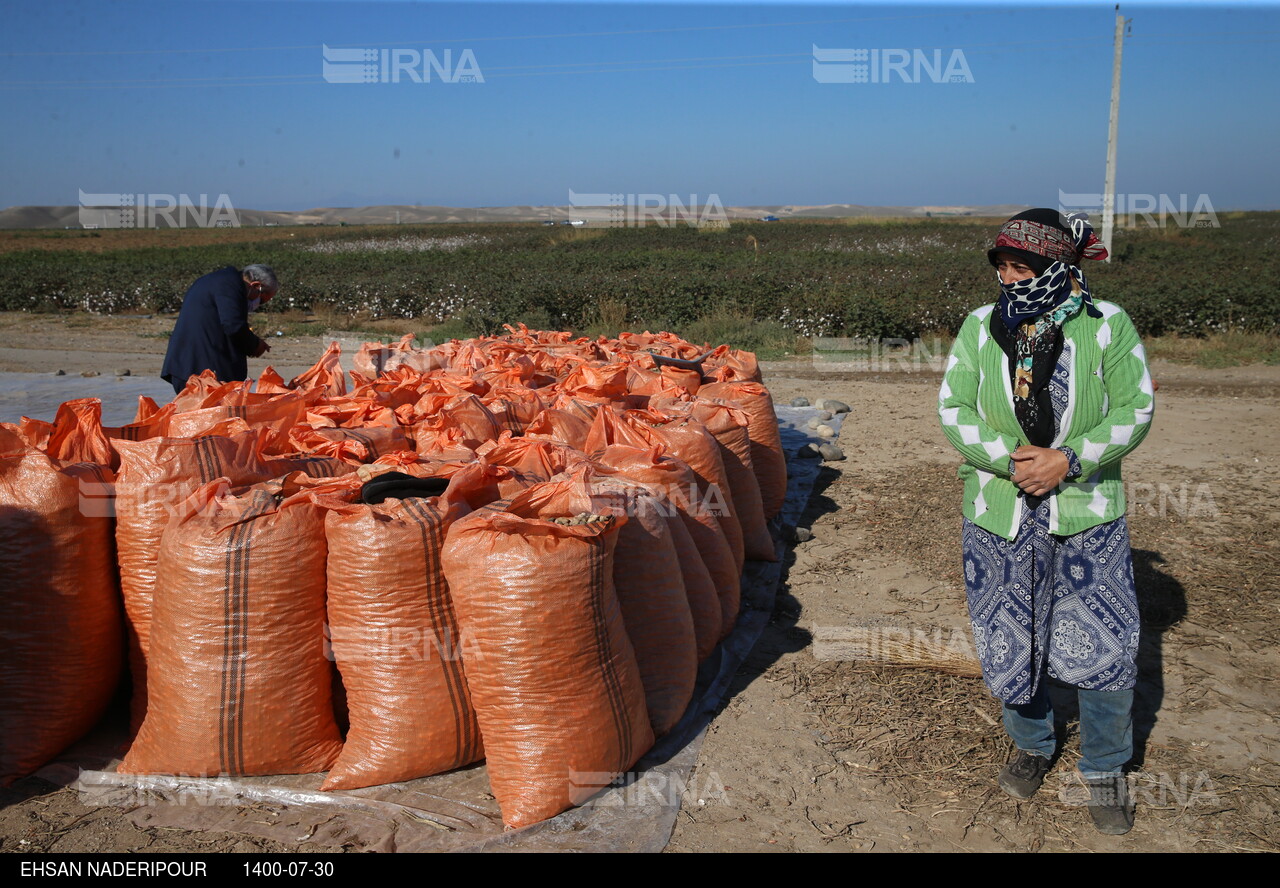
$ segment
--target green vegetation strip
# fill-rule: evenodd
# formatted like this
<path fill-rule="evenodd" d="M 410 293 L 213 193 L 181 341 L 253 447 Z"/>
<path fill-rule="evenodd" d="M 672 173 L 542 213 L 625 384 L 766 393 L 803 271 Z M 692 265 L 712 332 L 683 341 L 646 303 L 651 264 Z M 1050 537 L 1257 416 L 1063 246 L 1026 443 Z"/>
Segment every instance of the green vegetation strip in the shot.
<path fill-rule="evenodd" d="M 614 334 L 621 329 L 672 329 L 691 339 L 728 342 L 774 356 L 802 349 L 816 337 L 911 340 L 953 334 L 969 310 L 994 299 L 997 284 L 984 255 L 1000 220 L 931 220 L 920 221 L 736 223 L 724 231 L 674 227 L 571 229 L 525 224 L 497 224 L 298 228 L 236 243 L 220 242 L 218 231 L 184 232 L 173 246 L 142 246 L 92 252 L 93 239 L 81 238 L 68 250 L 12 249 L 0 254 L 0 309 L 14 311 L 173 312 L 191 280 L 217 267 L 263 261 L 274 266 L 285 286 L 268 308 L 300 335 L 319 325 L 299 320 L 312 313 L 330 328 L 350 328 L 381 319 L 413 319 L 437 338 L 498 332 L 504 322 Z M 1145 336 L 1204 337 L 1254 333 L 1267 339 L 1280 331 L 1280 213 L 1226 213 L 1217 228 L 1140 228 L 1116 231 L 1112 263 L 1090 263 L 1087 272 L 1096 296 L 1122 304 Z M 1219 361 L 1238 362 L 1238 345 L 1224 340 Z M 129 242 L 126 233 L 113 233 L 112 244 Z M 1245 352 L 1275 353 L 1254 343 Z M 69 239 L 84 232 L 56 232 Z M 140 241 L 156 233 L 138 231 Z"/>

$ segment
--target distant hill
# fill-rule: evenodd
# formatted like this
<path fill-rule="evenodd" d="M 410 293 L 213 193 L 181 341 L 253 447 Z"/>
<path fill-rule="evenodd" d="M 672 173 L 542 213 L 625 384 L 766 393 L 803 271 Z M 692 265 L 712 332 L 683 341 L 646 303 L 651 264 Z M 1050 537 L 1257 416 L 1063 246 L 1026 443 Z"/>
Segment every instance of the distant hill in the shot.
<path fill-rule="evenodd" d="M 607 224 L 616 216 L 617 207 L 543 206 L 522 206 L 471 208 L 427 206 L 367 206 L 350 208 L 317 208 L 299 212 L 236 210 L 235 214 L 242 226 L 280 225 L 362 225 L 501 222 L 573 221 L 580 220 L 588 224 Z M 1022 205 L 956 206 L 868 206 L 849 204 L 831 204 L 814 206 L 785 205 L 723 208 L 729 220 L 747 220 L 772 215 L 784 220 L 790 218 L 867 218 L 947 216 L 1007 217 L 1027 208 Z M 80 206 L 21 206 L 0 210 L 0 229 L 21 229 L 101 227 L 106 228 L 132 227 L 120 225 L 118 208 L 86 209 L 83 227 Z M 699 216 L 701 207 L 685 208 L 686 218 Z M 197 217 L 187 216 L 187 224 L 193 227 L 199 224 Z M 159 218 L 158 227 L 169 227 L 164 219 Z M 635 218 L 636 208 L 630 207 L 631 218 Z"/>

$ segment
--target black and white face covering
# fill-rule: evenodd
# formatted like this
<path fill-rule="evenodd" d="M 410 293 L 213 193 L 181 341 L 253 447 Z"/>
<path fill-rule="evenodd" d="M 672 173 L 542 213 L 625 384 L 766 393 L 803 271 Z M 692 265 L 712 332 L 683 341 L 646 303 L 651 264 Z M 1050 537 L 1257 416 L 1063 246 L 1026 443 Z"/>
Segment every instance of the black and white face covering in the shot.
<path fill-rule="evenodd" d="M 1080 284 L 1084 303 L 1090 304 L 1089 292 L 1082 271 L 1077 267 L 1056 260 L 1041 274 L 1032 278 L 1008 284 L 1000 282 L 1001 295 L 998 304 L 1001 316 L 1007 328 L 1012 331 L 1020 324 L 1033 319 L 1053 309 L 1071 294 L 1071 279 L 1073 274 Z M 1000 281 L 999 271 L 996 279 Z"/>

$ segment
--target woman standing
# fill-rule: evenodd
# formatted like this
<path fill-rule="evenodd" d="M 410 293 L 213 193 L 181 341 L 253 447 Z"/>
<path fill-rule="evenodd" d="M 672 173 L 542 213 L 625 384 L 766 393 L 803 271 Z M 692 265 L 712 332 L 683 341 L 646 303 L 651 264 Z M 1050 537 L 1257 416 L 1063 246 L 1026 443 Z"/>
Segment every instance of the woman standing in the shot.
<path fill-rule="evenodd" d="M 1119 463 L 1147 435 L 1155 399 L 1143 349 L 1130 318 L 1115 304 L 1093 301 L 1079 263 L 1108 255 L 1083 217 L 1035 208 L 1006 221 L 988 255 L 1001 285 L 998 302 L 970 313 L 955 341 L 940 390 L 939 413 L 945 435 L 965 459 L 959 473 L 964 482 L 963 549 L 967 599 L 975 642 L 987 687 L 1003 701 L 1004 727 L 1019 751 L 999 775 L 999 786 L 1018 799 L 1030 798 L 1041 785 L 1056 749 L 1047 678 L 1078 688 L 1081 746 L 1079 768 L 1090 789 L 1089 810 L 1099 831 L 1121 835 L 1132 827 L 1133 811 L 1122 769 L 1132 756 L 1132 707 L 1140 629 Z"/>

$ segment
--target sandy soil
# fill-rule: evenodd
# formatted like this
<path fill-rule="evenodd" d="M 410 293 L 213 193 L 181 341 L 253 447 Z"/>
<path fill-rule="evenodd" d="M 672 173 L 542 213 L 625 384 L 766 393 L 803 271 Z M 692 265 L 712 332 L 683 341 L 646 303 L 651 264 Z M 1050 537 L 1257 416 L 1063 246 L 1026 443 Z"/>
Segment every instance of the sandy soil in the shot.
<path fill-rule="evenodd" d="M 837 397 L 854 406 L 840 438 L 849 460 L 831 465 L 826 485 L 809 504 L 813 540 L 796 545 L 774 621 L 703 747 L 694 784 L 724 783 L 726 800 L 709 806 L 687 798 L 668 850 L 1182 850 L 1276 849 L 1280 844 L 1275 818 L 1280 780 L 1276 641 L 1280 633 L 1280 508 L 1276 504 L 1280 466 L 1273 440 L 1280 431 L 1280 367 L 1212 371 L 1157 365 L 1158 409 L 1152 433 L 1126 463 L 1132 539 L 1144 621 L 1136 770 L 1131 777 L 1139 803 L 1136 828 L 1126 837 L 1099 836 L 1069 786 L 1079 742 L 1072 724 L 1054 771 L 1035 799 L 1018 803 L 993 786 L 995 775 L 1012 750 L 998 726 L 999 706 L 977 678 L 842 659 L 838 639 L 852 631 L 890 660 L 890 641 L 912 639 L 899 664 L 969 652 L 959 552 L 960 494 L 955 457 L 940 434 L 934 410 L 938 379 L 902 373 L 830 376 L 774 367 L 767 380 L 776 399 Z"/>
<path fill-rule="evenodd" d="M 781 403 L 797 395 L 840 398 L 854 407 L 840 438 L 848 460 L 827 465 L 804 520 L 814 537 L 791 551 L 773 620 L 707 734 L 669 851 L 1138 850 L 1275 850 L 1280 847 L 1280 729 L 1276 722 L 1280 623 L 1280 455 L 1280 366 L 1212 371 L 1160 363 L 1153 369 L 1160 388 L 1154 429 L 1126 466 L 1131 529 L 1145 624 L 1134 784 L 1139 804 L 1137 826 L 1124 838 L 1097 835 L 1070 784 L 1078 743 L 1067 706 L 1063 750 L 1045 786 L 1033 801 L 1015 802 L 994 787 L 995 775 L 1011 751 L 998 726 L 999 707 L 968 667 L 969 645 L 959 564 L 960 493 L 954 456 L 940 433 L 934 411 L 938 376 L 928 372 L 837 372 L 795 363 L 768 366 L 767 382 Z M 299 851 L 312 849 L 242 836 L 135 828 L 118 809 L 85 807 L 74 792 L 31 777 L 0 793 L 0 851 Z M 0 315 L 0 370 L 157 373 L 165 342 L 142 335 L 166 329 L 163 319 L 114 319 L 103 325 Z M 296 373 L 319 355 L 320 343 L 313 338 L 277 344 L 274 364 Z"/>

